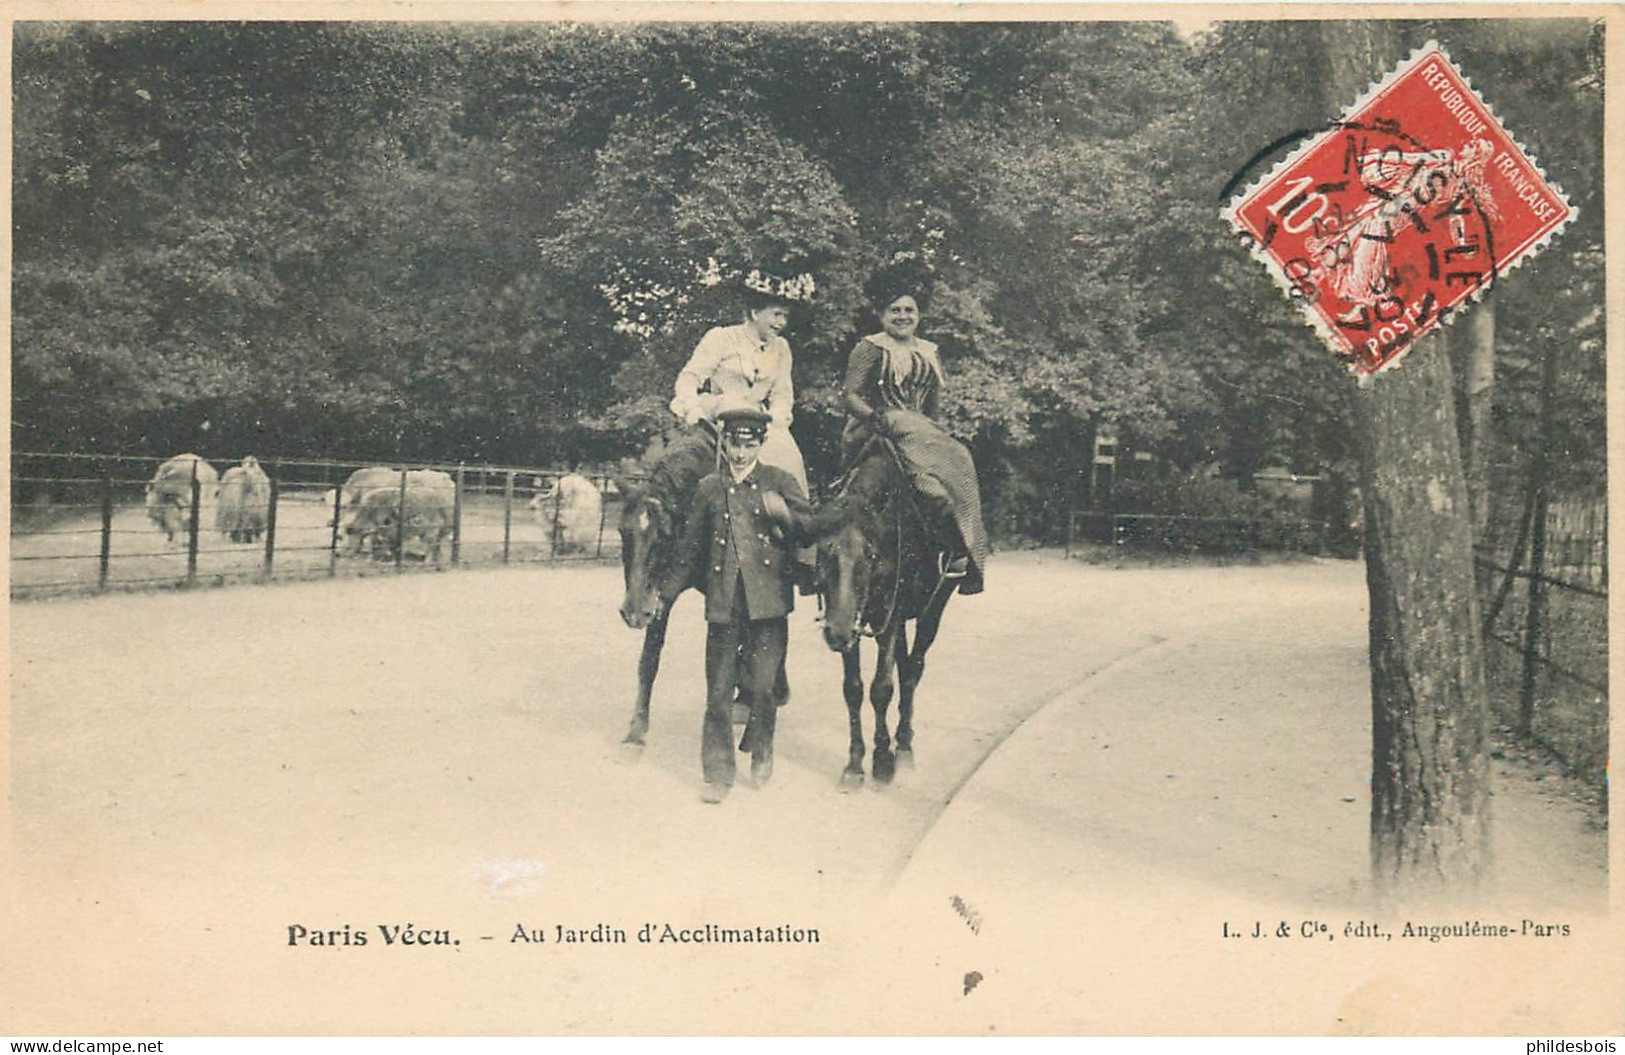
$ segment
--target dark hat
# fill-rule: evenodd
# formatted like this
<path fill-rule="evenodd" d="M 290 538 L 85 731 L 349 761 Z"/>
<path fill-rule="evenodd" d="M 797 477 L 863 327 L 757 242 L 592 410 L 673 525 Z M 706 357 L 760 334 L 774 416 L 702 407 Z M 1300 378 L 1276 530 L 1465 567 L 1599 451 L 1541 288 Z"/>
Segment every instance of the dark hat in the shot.
<path fill-rule="evenodd" d="M 736 400 L 729 402 L 718 409 L 714 416 L 724 433 L 735 433 L 764 435 L 772 417 L 753 402 Z"/>

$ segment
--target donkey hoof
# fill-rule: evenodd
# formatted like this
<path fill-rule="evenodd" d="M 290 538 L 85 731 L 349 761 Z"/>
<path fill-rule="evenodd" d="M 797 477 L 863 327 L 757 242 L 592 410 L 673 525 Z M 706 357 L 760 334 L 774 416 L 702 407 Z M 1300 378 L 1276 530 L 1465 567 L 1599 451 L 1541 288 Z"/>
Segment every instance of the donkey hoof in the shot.
<path fill-rule="evenodd" d="M 912 771 L 915 767 L 915 761 L 912 749 L 899 749 L 896 754 L 895 760 L 897 769 L 908 771 Z"/>
<path fill-rule="evenodd" d="M 620 743 L 617 756 L 617 761 L 624 765 L 631 765 L 639 762 L 644 752 L 645 746 L 641 741 L 634 742 L 628 738 Z"/>
<path fill-rule="evenodd" d="M 876 782 L 882 784 L 889 784 L 895 775 L 895 760 L 892 755 L 888 754 L 876 754 L 873 761 L 872 772 L 873 777 Z"/>
<path fill-rule="evenodd" d="M 859 789 L 864 785 L 865 780 L 863 772 L 859 769 L 848 769 L 842 772 L 838 787 L 841 792 L 849 792 Z"/>

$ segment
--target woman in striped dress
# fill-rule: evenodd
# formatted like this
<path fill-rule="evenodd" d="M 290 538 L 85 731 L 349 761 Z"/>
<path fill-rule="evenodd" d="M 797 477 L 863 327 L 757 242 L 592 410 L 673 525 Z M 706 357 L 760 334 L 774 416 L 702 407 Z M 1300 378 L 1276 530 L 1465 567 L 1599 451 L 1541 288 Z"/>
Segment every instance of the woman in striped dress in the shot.
<path fill-rule="evenodd" d="M 866 288 L 881 321 L 882 331 L 862 338 L 850 354 L 844 384 L 844 403 L 848 416 L 842 438 L 843 466 L 850 469 L 879 437 L 894 445 L 921 498 L 936 512 L 943 526 L 946 575 L 960 580 L 959 592 L 972 595 L 983 590 L 985 565 L 990 548 L 982 518 L 975 469 L 969 451 L 936 423 L 944 377 L 936 344 L 917 335 L 930 284 L 917 269 L 892 269 L 874 277 Z"/>

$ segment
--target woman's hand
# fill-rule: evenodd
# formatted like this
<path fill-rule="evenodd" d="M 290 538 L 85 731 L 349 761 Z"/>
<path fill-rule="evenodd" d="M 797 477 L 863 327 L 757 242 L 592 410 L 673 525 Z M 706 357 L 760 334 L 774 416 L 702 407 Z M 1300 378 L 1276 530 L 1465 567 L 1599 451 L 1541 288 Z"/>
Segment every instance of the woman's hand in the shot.
<path fill-rule="evenodd" d="M 718 398 L 715 394 L 699 393 L 686 405 L 684 419 L 685 423 L 691 426 L 710 421 L 714 415 Z"/>

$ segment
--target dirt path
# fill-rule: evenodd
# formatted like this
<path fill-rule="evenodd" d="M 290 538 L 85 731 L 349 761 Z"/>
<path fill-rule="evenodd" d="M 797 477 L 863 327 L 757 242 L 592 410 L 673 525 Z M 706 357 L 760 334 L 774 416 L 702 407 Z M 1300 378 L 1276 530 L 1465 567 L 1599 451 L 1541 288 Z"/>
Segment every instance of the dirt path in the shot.
<path fill-rule="evenodd" d="M 782 716 L 774 783 L 762 791 L 741 785 L 720 809 L 698 802 L 702 629 L 694 597 L 679 602 L 656 697 L 649 747 L 636 766 L 619 762 L 639 639 L 616 619 L 617 570 L 601 566 L 514 569 L 13 605 L 11 727 L 13 843 L 20 869 L 18 961 L 32 966 L 4 998 L 15 1022 L 66 1033 L 586 1033 L 931 1030 L 930 1018 L 893 1018 L 869 972 L 908 963 L 888 984 L 939 986 L 943 966 L 918 961 L 963 939 L 939 933 L 943 876 L 1003 876 L 1001 890 L 1073 898 L 1066 868 L 1090 873 L 1085 903 L 1149 876 L 1173 903 L 1328 907 L 1357 897 L 1364 819 L 1360 569 L 1349 564 L 1113 571 L 1042 554 L 1008 554 L 987 594 L 951 604 L 916 713 L 918 767 L 885 791 L 835 792 L 847 740 L 837 658 L 822 647 L 807 605 L 792 618 L 792 703 Z M 1554 799 L 1541 858 L 1574 882 L 1573 911 L 1588 911 L 1601 885 L 1602 841 Z M 638 944 L 643 923 L 692 928 L 708 923 L 820 931 L 817 945 Z M 409 923 L 462 944 L 408 949 L 382 940 L 380 927 Z M 559 925 L 590 935 L 598 923 L 627 932 L 628 944 L 556 943 Z M 1267 682 L 1272 688 L 1232 717 L 1212 690 Z M 369 945 L 289 943 L 289 929 L 370 936 Z M 1277 645 L 1267 673 L 1234 656 L 1234 640 Z M 1217 804 L 1199 792 L 1218 769 L 1229 773 Z M 1314 646 L 1307 654 L 1286 642 L 1294 628 Z M 1013 910 L 1027 929 L 1042 917 Z"/>

